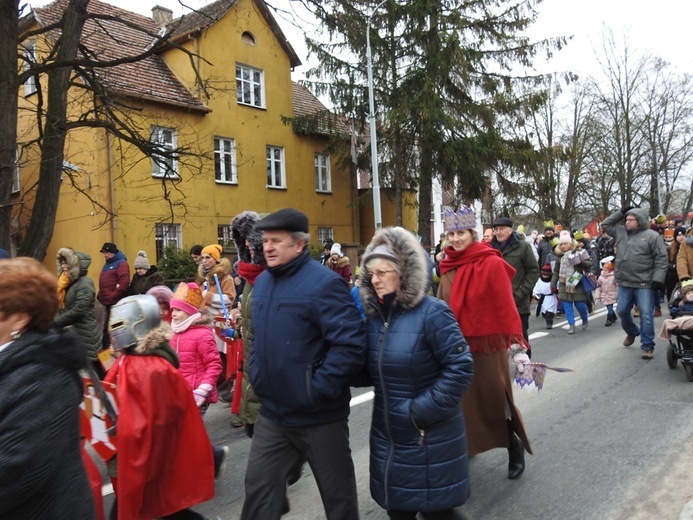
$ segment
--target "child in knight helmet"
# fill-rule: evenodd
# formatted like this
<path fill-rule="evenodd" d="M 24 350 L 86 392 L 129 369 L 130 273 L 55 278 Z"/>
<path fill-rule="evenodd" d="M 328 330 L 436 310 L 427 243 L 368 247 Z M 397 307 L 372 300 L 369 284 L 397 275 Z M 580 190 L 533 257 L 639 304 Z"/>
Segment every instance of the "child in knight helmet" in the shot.
<path fill-rule="evenodd" d="M 614 310 L 614 305 L 617 301 L 617 286 L 614 275 L 614 256 L 607 256 L 600 261 L 602 270 L 598 279 L 598 283 L 595 292 L 595 298 L 601 301 L 607 309 L 607 317 L 605 326 L 610 326 L 618 320 Z"/>
<path fill-rule="evenodd" d="M 556 314 L 558 300 L 551 288 L 551 280 L 553 272 L 551 266 L 548 262 L 541 267 L 540 277 L 537 281 L 533 290 L 533 297 L 538 300 L 536 313 L 537 317 L 540 313 L 545 320 L 547 329 L 552 329 L 554 318 Z"/>
<path fill-rule="evenodd" d="M 171 325 L 173 332 L 171 345 L 181 361 L 179 371 L 190 386 L 196 403 L 204 415 L 209 404 L 217 401 L 216 382 L 222 370 L 221 359 L 216 344 L 215 336 L 212 327 L 212 319 L 199 313 L 199 309 L 203 302 L 202 292 L 196 283 L 180 283 L 170 302 L 172 318 Z"/>

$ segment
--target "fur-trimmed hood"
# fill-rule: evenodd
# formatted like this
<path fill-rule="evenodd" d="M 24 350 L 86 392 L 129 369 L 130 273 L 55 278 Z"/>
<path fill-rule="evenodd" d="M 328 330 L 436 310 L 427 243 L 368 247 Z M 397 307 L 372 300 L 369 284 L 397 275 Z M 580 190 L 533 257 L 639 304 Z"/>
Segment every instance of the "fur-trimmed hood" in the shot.
<path fill-rule="evenodd" d="M 397 259 L 400 269 L 400 284 L 395 296 L 394 305 L 406 310 L 413 309 L 423 300 L 428 282 L 427 264 L 425 256 L 425 252 L 412 233 L 401 227 L 387 227 L 377 232 L 363 254 L 363 259 L 367 260 L 368 254 L 379 245 L 386 245 Z M 367 302 L 377 297 L 370 280 L 364 277 L 359 288 L 359 295 L 367 314 L 373 315 L 377 311 Z M 360 269 L 362 274 L 366 272 L 365 263 L 363 260 Z"/>
<path fill-rule="evenodd" d="M 341 256 L 336 263 L 337 268 L 342 268 L 350 265 L 350 261 L 348 257 L 346 256 Z M 325 265 L 331 268 L 335 265 L 335 263 L 330 256 L 326 262 Z"/>
<path fill-rule="evenodd" d="M 231 223 L 232 231 L 232 237 L 235 243 L 238 253 L 238 258 L 241 262 L 258 265 L 266 265 L 263 251 L 262 236 L 262 232 L 255 228 L 260 219 L 257 213 L 250 211 L 245 211 L 235 216 Z M 246 239 L 250 245 L 250 249 L 245 245 Z"/>
<path fill-rule="evenodd" d="M 216 274 L 221 282 L 221 280 L 225 275 L 231 275 L 232 270 L 230 261 L 226 258 L 221 258 L 219 262 L 205 275 L 204 272 L 204 267 L 201 263 L 198 269 L 199 276 L 202 280 L 206 279 L 210 285 L 211 288 L 215 283 L 214 278 L 214 274 Z"/>
<path fill-rule="evenodd" d="M 159 326 L 149 331 L 135 346 L 130 349 L 130 354 L 143 356 L 152 355 L 167 359 L 177 370 L 180 365 L 178 356 L 171 346 L 170 341 L 173 335 L 171 327 L 168 323 L 164 322 Z"/>
<path fill-rule="evenodd" d="M 80 277 L 85 276 L 91 263 L 91 259 L 90 255 L 79 251 L 75 251 L 67 247 L 59 249 L 56 255 L 57 273 L 58 278 L 62 274 L 61 263 L 64 259 L 68 266 L 68 277 L 72 283 Z"/>

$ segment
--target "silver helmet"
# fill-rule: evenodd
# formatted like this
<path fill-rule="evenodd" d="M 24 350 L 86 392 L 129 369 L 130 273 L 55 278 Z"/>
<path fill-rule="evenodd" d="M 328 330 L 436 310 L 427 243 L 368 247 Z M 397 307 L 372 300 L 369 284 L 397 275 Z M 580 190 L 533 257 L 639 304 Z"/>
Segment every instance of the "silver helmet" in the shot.
<path fill-rule="evenodd" d="M 161 321 L 159 304 L 154 296 L 148 295 L 136 295 L 123 298 L 111 308 L 108 328 L 111 339 L 112 348 L 117 351 L 129 348 L 135 345 L 148 333 L 159 326 Z"/>

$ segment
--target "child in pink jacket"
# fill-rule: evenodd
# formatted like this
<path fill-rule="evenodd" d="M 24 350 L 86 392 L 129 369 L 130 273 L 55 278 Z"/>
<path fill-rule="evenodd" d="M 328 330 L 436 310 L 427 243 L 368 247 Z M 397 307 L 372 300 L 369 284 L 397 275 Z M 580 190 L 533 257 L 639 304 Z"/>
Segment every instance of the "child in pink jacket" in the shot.
<path fill-rule="evenodd" d="M 211 318 L 203 317 L 199 310 L 203 300 L 202 293 L 198 285 L 194 283 L 180 283 L 170 303 L 172 317 L 171 326 L 174 333 L 170 343 L 173 349 L 177 352 L 180 362 L 179 371 L 190 386 L 197 405 L 204 415 L 209 404 L 217 402 L 216 382 L 222 370 L 222 365 L 213 330 Z"/>
<path fill-rule="evenodd" d="M 614 309 L 614 305 L 617 301 L 617 285 L 614 276 L 614 256 L 608 256 L 601 260 L 602 271 L 598 279 L 598 284 L 595 293 L 595 298 L 601 301 L 607 309 L 607 318 L 605 326 L 611 326 L 617 319 Z"/>

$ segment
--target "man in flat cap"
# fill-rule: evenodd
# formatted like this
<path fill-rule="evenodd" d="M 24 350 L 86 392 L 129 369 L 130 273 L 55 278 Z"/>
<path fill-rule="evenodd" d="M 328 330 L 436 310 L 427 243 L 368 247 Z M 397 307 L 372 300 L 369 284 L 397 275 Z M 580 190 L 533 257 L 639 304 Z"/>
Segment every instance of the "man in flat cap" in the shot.
<path fill-rule="evenodd" d="M 104 243 L 100 251 L 104 255 L 105 263 L 99 276 L 99 290 L 96 297 L 99 302 L 104 306 L 105 312 L 104 326 L 102 340 L 103 348 L 108 348 L 110 344 L 110 339 L 108 329 L 108 325 L 111 307 L 121 299 L 127 295 L 130 282 L 129 266 L 126 257 L 122 251 L 119 251 L 115 243 Z"/>
<path fill-rule="evenodd" d="M 534 286 L 540 275 L 540 268 L 531 245 L 513 230 L 513 223 L 509 217 L 500 217 L 493 222 L 494 237 L 490 243 L 490 245 L 501 252 L 503 259 L 515 269 L 515 274 L 512 281 L 513 294 L 516 306 L 522 322 L 524 339 L 529 343 L 528 333 L 531 297 Z M 527 355 L 531 355 L 530 349 Z"/>
<path fill-rule="evenodd" d="M 310 236 L 307 215 L 288 207 L 269 215 L 257 223 L 256 229 L 263 231 L 263 252 L 268 267 L 255 281 L 252 303 L 253 335 L 249 365 L 250 381 L 262 403 L 254 429 L 245 479 L 245 497 L 241 520 L 278 520 L 281 516 L 287 478 L 292 467 L 302 459 L 308 461 L 321 493 L 327 519 L 358 519 L 357 488 L 348 437 L 348 422 L 351 378 L 363 369 L 366 359 L 366 337 L 359 313 L 344 281 L 335 273 L 311 259 L 308 248 Z"/>

